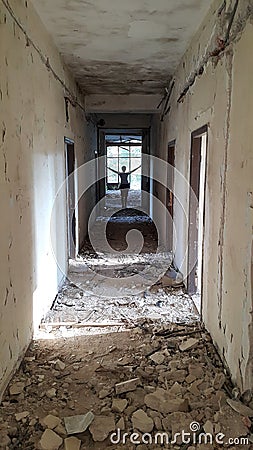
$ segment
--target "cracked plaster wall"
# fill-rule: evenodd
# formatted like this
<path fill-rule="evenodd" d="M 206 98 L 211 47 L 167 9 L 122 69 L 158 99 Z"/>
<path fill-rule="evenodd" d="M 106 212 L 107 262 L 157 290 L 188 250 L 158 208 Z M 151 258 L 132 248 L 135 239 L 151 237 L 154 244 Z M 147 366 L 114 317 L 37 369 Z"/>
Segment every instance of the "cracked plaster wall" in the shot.
<path fill-rule="evenodd" d="M 252 120 L 253 102 L 252 83 L 253 63 L 252 48 L 253 36 L 252 13 L 252 3 L 248 1 L 240 2 L 231 31 L 233 41 L 219 57 L 209 59 L 202 75 L 198 75 L 181 102 L 177 101 L 191 75 L 199 65 L 203 55 L 214 48 L 225 24 L 226 14 L 230 12 L 234 2 L 228 2 L 222 13 L 218 15 L 221 2 L 215 0 L 209 13 L 182 60 L 175 74 L 175 87 L 172 95 L 170 112 L 162 126 L 160 154 L 164 159 L 167 151 L 167 143 L 176 138 L 176 166 L 189 181 L 191 133 L 208 123 L 207 175 L 205 209 L 204 263 L 203 306 L 203 318 L 223 359 L 229 367 L 234 382 L 243 390 L 253 386 L 252 365 L 252 274 L 251 270 L 252 214 L 253 133 Z M 188 228 L 182 209 L 176 206 L 175 221 L 178 243 L 175 256 L 176 263 L 186 276 L 187 268 L 187 238 Z M 181 192 L 186 215 L 188 214 L 188 190 Z M 175 183 L 175 190 L 178 194 L 181 187 L 176 176 Z M 164 198 L 164 191 L 160 190 L 160 198 Z"/>
<path fill-rule="evenodd" d="M 74 139 L 78 166 L 86 159 L 93 157 L 91 144 L 94 140 L 94 125 L 85 122 L 84 114 L 80 108 L 69 106 L 70 121 L 66 124 L 63 88 L 48 69 L 1 2 L 0 7 L 0 55 L 1 60 L 0 85 L 0 181 L 1 185 L 0 260 L 0 299 L 0 395 L 5 387 L 11 375 L 32 337 L 33 325 L 37 326 L 43 314 L 51 305 L 63 276 L 57 266 L 50 244 L 50 220 L 52 207 L 55 195 L 65 176 L 64 136 Z M 25 1 L 12 0 L 10 4 L 15 15 L 43 54 L 47 56 L 54 69 L 73 93 L 78 96 L 76 85 L 63 64 L 56 48 L 30 3 Z M 66 215 L 65 204 L 63 200 L 58 212 L 57 229 L 52 231 L 57 236 L 58 250 L 58 257 L 65 268 L 67 263 L 66 238 Z M 88 216 L 91 205 L 85 196 L 79 206 L 80 227 L 79 232 L 81 242 L 86 232 Z"/>

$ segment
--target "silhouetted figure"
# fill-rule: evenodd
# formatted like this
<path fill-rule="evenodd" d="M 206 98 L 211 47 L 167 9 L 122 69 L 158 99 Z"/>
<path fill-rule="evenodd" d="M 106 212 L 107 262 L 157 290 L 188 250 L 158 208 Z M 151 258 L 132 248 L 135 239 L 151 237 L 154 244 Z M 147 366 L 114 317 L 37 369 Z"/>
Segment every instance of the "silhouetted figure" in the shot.
<path fill-rule="evenodd" d="M 120 176 L 120 183 L 119 188 L 121 192 L 121 196 L 122 208 L 126 208 L 127 206 L 127 199 L 130 186 L 130 184 L 128 180 L 128 176 L 132 173 L 137 170 L 141 167 L 141 165 L 129 172 L 126 172 L 126 166 L 122 166 L 122 172 L 119 172 L 109 167 L 107 168 Z"/>

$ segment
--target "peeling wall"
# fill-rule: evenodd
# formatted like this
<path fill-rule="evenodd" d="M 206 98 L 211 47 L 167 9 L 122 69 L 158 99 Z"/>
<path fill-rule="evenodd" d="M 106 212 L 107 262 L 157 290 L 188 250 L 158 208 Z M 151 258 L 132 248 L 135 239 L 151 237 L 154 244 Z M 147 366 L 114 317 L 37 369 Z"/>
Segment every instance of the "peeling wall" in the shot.
<path fill-rule="evenodd" d="M 94 132 L 85 121 L 85 116 L 80 107 L 69 105 L 69 122 L 66 121 L 64 97 L 68 88 L 81 105 L 83 100 L 78 93 L 77 87 L 64 66 L 53 43 L 29 1 L 14 0 L 9 2 L 14 19 L 1 1 L 0 7 L 0 148 L 1 217 L 0 228 L 0 299 L 0 395 L 5 387 L 11 374 L 31 339 L 33 331 L 33 320 L 36 327 L 43 314 L 50 306 L 64 275 L 58 269 L 50 244 L 50 222 L 52 207 L 55 195 L 65 176 L 65 159 L 64 136 L 74 140 L 78 165 L 92 157 L 89 141 Z M 66 206 L 64 200 L 59 210 L 57 228 L 53 232 L 57 237 L 58 258 L 65 267 L 67 263 L 66 236 Z M 91 205 L 86 198 L 79 206 L 80 228 L 80 242 L 85 234 L 87 219 Z M 61 85 L 55 74 L 64 82 L 66 89 Z"/>
<path fill-rule="evenodd" d="M 230 41 L 224 46 L 224 39 L 235 1 L 227 1 L 224 9 L 220 9 L 221 1 L 214 1 L 210 11 L 182 60 L 175 74 L 175 87 L 172 94 L 170 112 L 162 126 L 161 135 L 161 156 L 165 158 L 168 142 L 176 139 L 176 167 L 189 181 L 191 133 L 204 125 L 208 124 L 207 177 L 205 208 L 205 218 L 203 284 L 203 318 L 223 359 L 229 367 L 234 381 L 242 390 L 253 386 L 251 357 L 253 349 L 252 334 L 252 289 L 251 270 L 252 216 L 253 132 L 252 121 L 253 101 L 252 82 L 253 64 L 252 45 L 253 39 L 252 2 L 246 0 L 239 3 L 230 32 Z M 188 189 L 181 192 L 182 208 L 176 207 L 175 220 L 178 242 L 175 257 L 176 264 L 186 276 L 187 270 L 187 250 L 188 228 L 183 212 L 183 207 L 188 215 Z M 182 188 L 176 175 L 175 182 L 175 190 L 178 195 Z M 164 199 L 164 190 L 160 189 L 159 196 Z"/>
<path fill-rule="evenodd" d="M 89 1 L 67 0 L 32 0 L 47 28 L 68 65 L 85 93 L 110 94 L 129 94 L 133 92 L 141 94 L 147 94 L 160 92 L 174 71 L 188 44 L 194 31 L 209 9 L 210 0 L 190 0 L 178 2 L 178 0 L 160 0 L 156 2 L 152 0 L 128 0 L 127 2 L 115 0 L 97 0 Z"/>

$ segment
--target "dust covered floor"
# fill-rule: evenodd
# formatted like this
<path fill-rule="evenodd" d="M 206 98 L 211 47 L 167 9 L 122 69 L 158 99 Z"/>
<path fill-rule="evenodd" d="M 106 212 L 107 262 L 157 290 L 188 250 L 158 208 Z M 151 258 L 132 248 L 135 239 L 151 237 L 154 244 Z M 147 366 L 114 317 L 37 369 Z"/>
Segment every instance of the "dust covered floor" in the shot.
<path fill-rule="evenodd" d="M 121 195 L 120 190 L 107 190 L 106 195 L 105 204 L 106 210 L 113 208 L 121 208 L 122 203 L 121 202 Z M 140 190 L 136 190 L 130 189 L 128 193 L 128 198 L 127 203 L 129 208 L 133 208 L 141 206 L 141 196 L 142 194 Z"/>
<path fill-rule="evenodd" d="M 248 392 L 240 399 L 232 399 L 239 394 L 233 389 L 208 334 L 198 325 L 157 325 L 147 321 L 134 328 L 120 332 L 111 332 L 97 329 L 97 334 L 76 337 L 34 341 L 26 355 L 19 370 L 11 382 L 0 408 L 0 447 L 8 450 L 21 449 L 99 450 L 136 449 L 141 450 L 166 448 L 170 449 L 209 450 L 217 448 L 250 449 L 253 445 L 241 439 L 252 439 L 251 431 L 252 399 Z M 199 432 L 208 433 L 208 445 L 204 444 Z M 230 438 L 239 445 L 226 445 Z M 188 434 L 186 444 L 182 435 L 183 431 Z M 174 437 L 176 443 L 170 443 Z"/>

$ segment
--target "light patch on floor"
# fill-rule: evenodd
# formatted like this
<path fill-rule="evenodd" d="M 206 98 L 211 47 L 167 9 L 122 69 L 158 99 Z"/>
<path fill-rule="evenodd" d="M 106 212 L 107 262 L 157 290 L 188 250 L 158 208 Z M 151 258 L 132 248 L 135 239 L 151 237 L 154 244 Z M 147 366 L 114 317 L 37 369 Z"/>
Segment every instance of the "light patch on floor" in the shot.
<path fill-rule="evenodd" d="M 68 279 L 58 295 L 51 310 L 47 314 L 36 337 L 50 338 L 55 337 L 103 333 L 122 330 L 129 327 L 133 328 L 147 320 L 155 324 L 191 324 L 199 321 L 199 316 L 192 300 L 184 291 L 182 283 L 178 282 L 168 277 L 169 285 L 164 286 L 161 276 L 166 268 L 172 265 L 172 254 L 164 252 L 157 252 L 157 237 L 154 225 L 148 216 L 139 213 L 132 209 L 127 210 L 114 214 L 108 223 L 106 234 L 107 240 L 113 253 L 107 253 L 100 242 L 102 234 L 101 225 L 107 217 L 99 217 L 92 230 L 96 237 L 95 242 L 101 252 L 96 252 L 88 240 L 77 259 L 70 261 L 69 274 Z M 127 233 L 133 228 L 138 229 L 143 239 L 143 247 L 139 253 L 125 251 Z"/>

